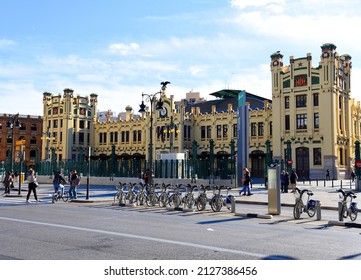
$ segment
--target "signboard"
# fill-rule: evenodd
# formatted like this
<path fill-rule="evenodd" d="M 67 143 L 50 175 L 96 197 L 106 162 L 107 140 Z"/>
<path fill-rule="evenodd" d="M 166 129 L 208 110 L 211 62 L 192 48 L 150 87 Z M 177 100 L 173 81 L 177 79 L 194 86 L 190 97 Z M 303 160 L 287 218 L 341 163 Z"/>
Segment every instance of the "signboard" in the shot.
<path fill-rule="evenodd" d="M 293 164 L 293 160 L 289 160 L 288 159 L 287 164 L 292 165 Z"/>
<path fill-rule="evenodd" d="M 361 160 L 357 160 L 355 163 L 356 168 L 361 168 Z"/>

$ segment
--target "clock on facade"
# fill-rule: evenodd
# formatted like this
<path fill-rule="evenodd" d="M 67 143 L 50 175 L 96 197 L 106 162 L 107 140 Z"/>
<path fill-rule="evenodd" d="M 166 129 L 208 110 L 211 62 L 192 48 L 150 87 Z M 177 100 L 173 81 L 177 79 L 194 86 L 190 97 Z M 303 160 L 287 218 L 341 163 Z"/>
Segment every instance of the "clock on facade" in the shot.
<path fill-rule="evenodd" d="M 167 115 L 167 110 L 165 107 L 161 110 L 160 111 L 160 117 L 166 117 Z"/>

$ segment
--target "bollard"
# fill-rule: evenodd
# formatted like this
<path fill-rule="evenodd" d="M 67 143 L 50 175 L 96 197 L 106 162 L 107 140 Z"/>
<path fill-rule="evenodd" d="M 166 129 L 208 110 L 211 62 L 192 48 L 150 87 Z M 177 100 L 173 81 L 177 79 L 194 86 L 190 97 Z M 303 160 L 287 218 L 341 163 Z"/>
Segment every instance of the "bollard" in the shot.
<path fill-rule="evenodd" d="M 342 180 L 340 180 L 340 187 L 342 190 Z"/>
<path fill-rule="evenodd" d="M 235 213 L 235 198 L 233 195 L 231 198 L 231 213 Z"/>
<path fill-rule="evenodd" d="M 319 221 L 321 220 L 321 204 L 319 200 L 316 200 L 316 220 Z"/>
<path fill-rule="evenodd" d="M 338 203 L 338 209 L 339 221 L 341 221 L 342 223 L 343 219 L 342 207 L 342 203 L 340 200 Z"/>

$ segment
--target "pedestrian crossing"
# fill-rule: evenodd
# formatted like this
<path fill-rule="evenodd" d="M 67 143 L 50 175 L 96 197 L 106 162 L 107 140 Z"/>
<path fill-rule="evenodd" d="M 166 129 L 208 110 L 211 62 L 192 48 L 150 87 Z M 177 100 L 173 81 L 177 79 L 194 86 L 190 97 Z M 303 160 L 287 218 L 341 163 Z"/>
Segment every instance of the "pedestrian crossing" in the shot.
<path fill-rule="evenodd" d="M 1 195 L 0 198 L 0 207 L 3 206 L 8 206 L 27 205 L 38 204 L 51 203 L 51 197 L 44 196 L 38 197 L 39 201 L 37 202 L 32 195 L 30 199 L 29 198 L 29 203 L 26 202 L 26 194 L 18 195 L 13 194 L 15 195 L 9 194 L 11 195 Z"/>

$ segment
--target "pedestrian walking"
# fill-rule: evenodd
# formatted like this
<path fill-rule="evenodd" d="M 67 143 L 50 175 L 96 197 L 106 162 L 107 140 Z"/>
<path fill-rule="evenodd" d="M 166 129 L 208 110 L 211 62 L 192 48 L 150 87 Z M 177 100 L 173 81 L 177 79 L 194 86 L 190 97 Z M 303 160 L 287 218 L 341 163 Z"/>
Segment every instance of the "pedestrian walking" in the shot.
<path fill-rule="evenodd" d="M 252 195 L 250 187 L 251 183 L 250 171 L 245 167 L 243 170 L 243 176 L 242 180 L 243 186 L 242 190 L 238 193 L 245 196 L 247 192 L 248 197 L 249 196 Z"/>
<path fill-rule="evenodd" d="M 352 182 L 356 181 L 355 180 L 356 175 L 354 171 L 355 170 L 352 170 L 351 175 Z"/>
<path fill-rule="evenodd" d="M 290 176 L 290 181 L 289 179 L 292 189 L 291 193 L 295 193 L 296 189 L 296 186 L 298 178 L 297 173 L 296 174 L 295 169 L 292 169 Z"/>
<path fill-rule="evenodd" d="M 80 183 L 80 179 L 79 175 L 78 175 L 76 170 L 75 169 L 71 171 L 72 175 L 71 174 L 70 185 L 69 195 L 70 199 L 77 199 L 77 187 Z"/>
<path fill-rule="evenodd" d="M 31 194 L 31 192 L 33 192 L 36 202 L 39 202 L 37 195 L 37 191 L 36 190 L 38 186 L 37 179 L 36 174 L 35 176 L 35 171 L 32 169 L 30 169 L 29 172 L 29 174 L 27 178 L 28 182 L 28 193 L 26 198 L 26 202 L 29 203 L 30 203 L 29 199 Z"/>
<path fill-rule="evenodd" d="M 288 172 L 285 172 L 284 177 L 284 193 L 288 193 L 288 190 L 290 177 Z"/>
<path fill-rule="evenodd" d="M 10 172 L 9 170 L 5 176 L 3 183 L 5 187 L 4 195 L 9 194 L 10 194 L 10 190 L 12 185 L 13 185 L 13 179 L 14 181 L 12 174 L 11 170 Z"/>
<path fill-rule="evenodd" d="M 326 180 L 330 180 L 330 171 L 328 168 L 326 171 Z"/>

